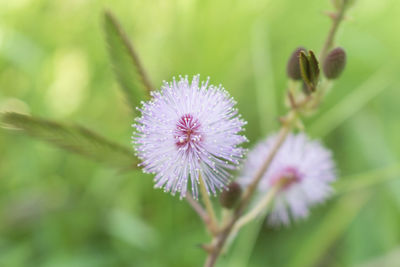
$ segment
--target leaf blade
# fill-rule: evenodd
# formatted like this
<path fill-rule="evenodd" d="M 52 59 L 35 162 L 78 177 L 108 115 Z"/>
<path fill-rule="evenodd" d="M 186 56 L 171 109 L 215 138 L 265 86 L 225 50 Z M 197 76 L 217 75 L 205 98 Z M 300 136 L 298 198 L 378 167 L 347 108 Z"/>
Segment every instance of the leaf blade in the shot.
<path fill-rule="evenodd" d="M 14 130 L 19 130 L 28 135 L 44 141 L 63 149 L 92 159 L 123 170 L 132 169 L 136 168 L 137 164 L 137 158 L 133 155 L 133 151 L 123 146 L 108 140 L 100 135 L 86 128 L 79 125 L 68 125 L 53 121 L 37 118 L 22 114 L 9 112 L 1 114 L 0 121 L 3 123 L 2 128 L 10 128 Z"/>
<path fill-rule="evenodd" d="M 110 11 L 104 11 L 104 29 L 108 46 L 108 51 L 113 67 L 114 73 L 120 86 L 124 92 L 129 104 L 133 110 L 140 104 L 140 101 L 145 100 L 148 96 L 152 88 L 151 84 L 132 44 L 116 18 Z"/>

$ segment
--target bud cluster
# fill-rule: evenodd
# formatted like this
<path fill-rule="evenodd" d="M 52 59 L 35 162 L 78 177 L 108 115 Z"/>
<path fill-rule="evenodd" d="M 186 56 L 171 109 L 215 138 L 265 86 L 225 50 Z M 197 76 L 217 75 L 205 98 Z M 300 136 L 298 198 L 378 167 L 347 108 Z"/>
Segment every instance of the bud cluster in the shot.
<path fill-rule="evenodd" d="M 302 80 L 304 85 L 305 93 L 309 94 L 315 91 L 318 85 L 320 74 L 320 70 L 319 63 L 313 51 L 309 50 L 308 53 L 304 47 L 297 47 L 293 52 L 287 63 L 287 74 L 290 79 L 295 80 Z M 344 49 L 340 47 L 337 47 L 329 52 L 323 61 L 322 65 L 322 69 L 325 77 L 331 80 L 336 79 L 340 76 L 344 69 L 346 64 L 346 53 Z"/>

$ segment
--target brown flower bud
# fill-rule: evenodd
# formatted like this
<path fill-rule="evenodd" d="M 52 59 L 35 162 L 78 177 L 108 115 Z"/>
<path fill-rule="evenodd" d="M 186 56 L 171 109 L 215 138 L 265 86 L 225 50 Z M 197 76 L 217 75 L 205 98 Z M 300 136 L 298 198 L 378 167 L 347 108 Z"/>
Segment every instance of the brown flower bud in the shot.
<path fill-rule="evenodd" d="M 229 209 L 233 208 L 241 196 L 242 190 L 241 186 L 237 183 L 235 182 L 231 182 L 228 186 L 221 194 L 219 199 L 222 206 L 228 209 Z"/>
<path fill-rule="evenodd" d="M 287 68 L 287 74 L 291 79 L 295 80 L 299 80 L 302 78 L 301 75 L 299 63 L 299 59 L 300 53 L 301 51 L 305 51 L 307 50 L 303 47 L 298 47 L 292 54 L 288 61 Z"/>
<path fill-rule="evenodd" d="M 346 63 L 346 54 L 343 48 L 339 47 L 333 49 L 326 57 L 323 64 L 323 70 L 326 77 L 326 78 L 330 79 L 334 79 L 338 78 L 343 71 L 345 67 Z"/>

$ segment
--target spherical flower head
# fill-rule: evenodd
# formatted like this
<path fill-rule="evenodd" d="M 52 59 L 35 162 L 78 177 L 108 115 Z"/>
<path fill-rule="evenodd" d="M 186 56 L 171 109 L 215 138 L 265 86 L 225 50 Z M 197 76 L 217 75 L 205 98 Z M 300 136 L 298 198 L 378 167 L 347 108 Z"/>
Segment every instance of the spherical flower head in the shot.
<path fill-rule="evenodd" d="M 195 75 L 190 83 L 187 76 L 176 81 L 175 77 L 171 83 L 165 82 L 160 91 L 152 91 L 152 100 L 141 104 L 141 117 L 137 119 L 137 123 L 133 125 L 136 129 L 133 136 L 133 142 L 138 156 L 141 160 L 144 172 L 155 174 L 155 188 L 164 188 L 164 192 L 170 192 L 174 195 L 179 191 L 181 199 L 185 196 L 190 185 L 193 196 L 197 199 L 198 193 L 199 179 L 203 180 L 207 192 L 215 194 L 225 188 L 231 177 L 229 171 L 237 168 L 245 150 L 238 145 L 248 140 L 241 133 L 246 122 L 238 115 L 238 110 L 234 107 L 236 103 L 222 86 L 217 87 L 208 84 L 209 80 L 199 83 L 199 75 Z"/>
<path fill-rule="evenodd" d="M 274 200 L 271 211 L 268 218 L 268 222 L 272 225 L 289 225 L 291 220 L 306 218 L 309 213 L 309 208 L 323 201 L 330 196 L 332 189 L 330 183 L 336 179 L 335 170 L 335 165 L 330 151 L 325 148 L 317 141 L 312 141 L 304 133 L 298 134 L 290 134 L 280 148 L 260 182 L 258 189 L 260 195 L 264 194 L 274 186 L 279 185 L 279 190 Z M 249 184 L 267 156 L 270 152 L 275 142 L 277 137 L 274 135 L 257 144 L 254 149 L 250 151 L 241 176 L 238 181 L 244 185 Z"/>

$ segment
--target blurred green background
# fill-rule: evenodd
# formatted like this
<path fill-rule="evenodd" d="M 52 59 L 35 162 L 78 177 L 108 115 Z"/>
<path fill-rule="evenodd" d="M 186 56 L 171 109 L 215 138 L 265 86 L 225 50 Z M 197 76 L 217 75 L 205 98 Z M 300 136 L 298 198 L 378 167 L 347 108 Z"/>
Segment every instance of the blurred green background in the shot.
<path fill-rule="evenodd" d="M 53 1 L 47 0 L 0 0 L 0 111 L 14 110 L 56 120 L 80 123 L 123 145 L 130 146 L 131 124 L 134 119 L 114 78 L 107 51 L 102 24 L 102 15 L 105 8 L 112 10 L 124 26 L 155 86 L 180 74 L 210 76 L 213 84 L 222 83 L 238 102 L 240 112 L 248 122 L 246 133 L 251 145 L 262 137 L 278 128 L 276 117 L 285 112 L 282 100 L 287 81 L 285 74 L 286 61 L 295 47 L 301 45 L 319 52 L 331 22 L 323 13 L 332 9 L 329 0 L 250 0 L 246 1 L 218 0 L 151 0 L 147 1 L 131 0 L 102 1 L 86 0 Z M 229 253 L 220 259 L 219 266 L 400 266 L 400 260 L 400 77 L 400 33 L 400 2 L 396 0 L 359 0 L 340 29 L 337 42 L 348 51 L 348 64 L 344 74 L 337 82 L 317 115 L 305 121 L 307 131 L 314 137 L 322 139 L 334 152 L 341 178 L 337 185 L 337 194 L 325 204 L 313 210 L 309 219 L 286 229 L 272 229 L 258 222 L 246 227 Z M 206 254 L 195 245 L 209 240 L 204 228 L 187 203 L 153 188 L 152 177 L 139 171 L 123 173 L 14 132 L 0 130 L 0 266 L 201 266 Z"/>

